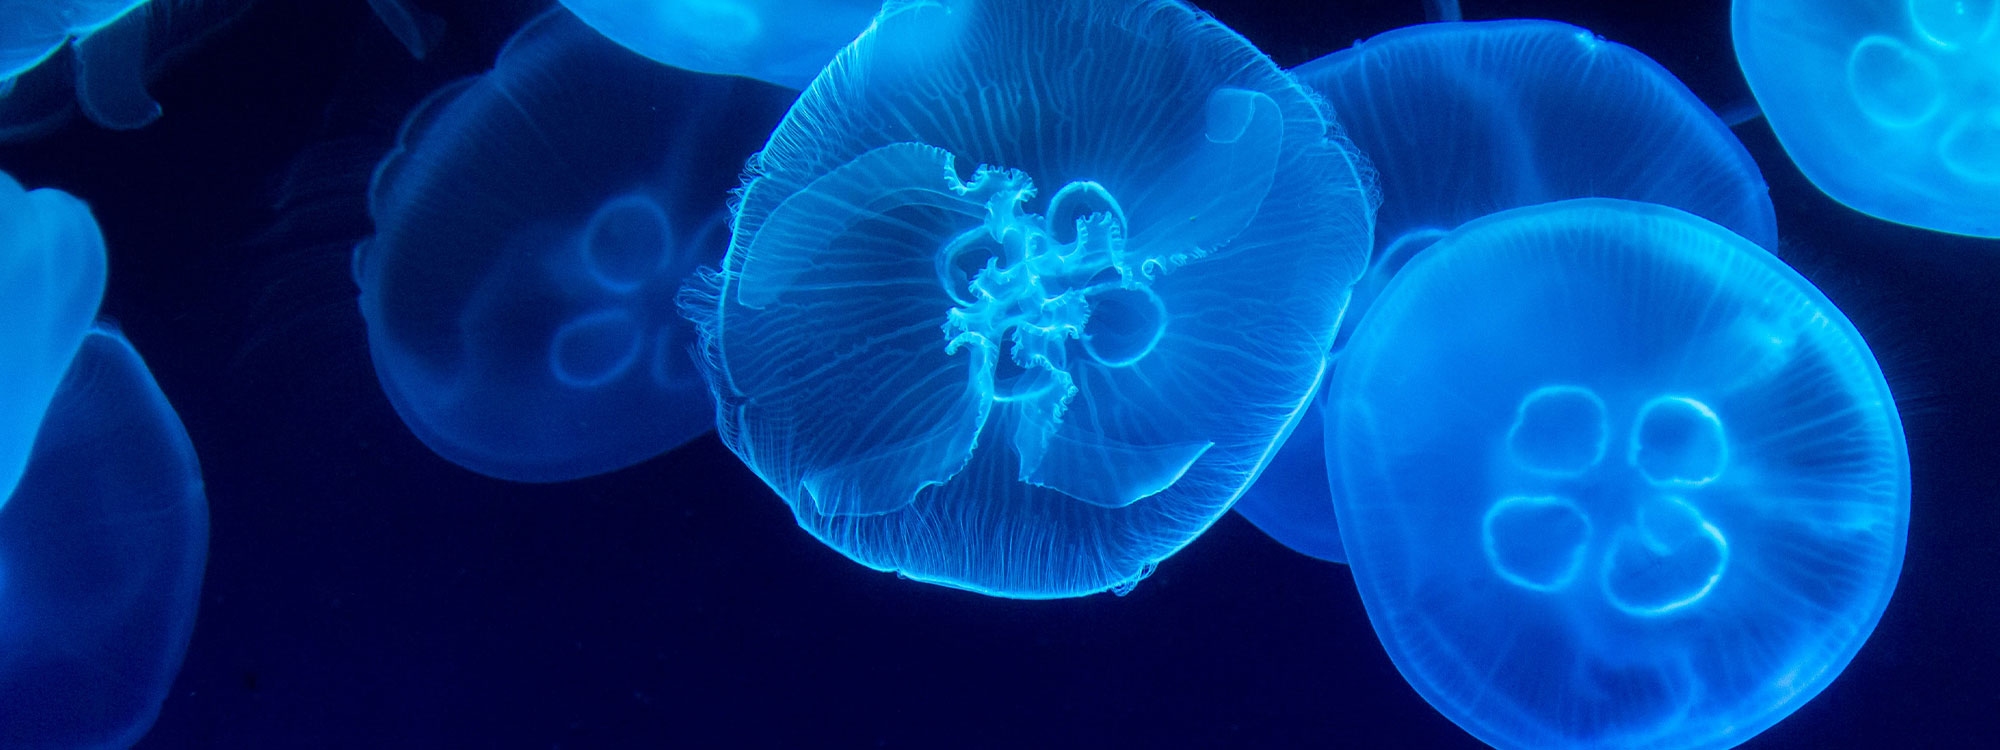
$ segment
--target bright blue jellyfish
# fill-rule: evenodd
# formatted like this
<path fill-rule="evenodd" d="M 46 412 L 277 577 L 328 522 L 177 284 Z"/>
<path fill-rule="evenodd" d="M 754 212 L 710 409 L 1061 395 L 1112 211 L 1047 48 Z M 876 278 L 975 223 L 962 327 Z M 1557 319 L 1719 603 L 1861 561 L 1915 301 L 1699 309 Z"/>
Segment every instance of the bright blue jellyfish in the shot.
<path fill-rule="evenodd" d="M 692 356 L 693 327 L 677 314 L 674 298 L 685 277 L 699 262 L 716 262 L 728 243 L 725 202 L 743 161 L 782 114 L 792 92 L 751 81 L 697 75 L 660 66 L 611 44 L 559 8 L 530 23 L 508 44 L 491 73 L 442 88 L 410 115 L 398 146 L 379 167 L 370 196 L 377 235 L 359 245 L 353 262 L 374 361 L 384 390 L 413 432 L 442 457 L 489 476 L 526 481 L 560 481 L 619 469 L 668 450 L 712 428 L 713 406 Z"/>
<path fill-rule="evenodd" d="M 192 631 L 207 551 L 207 512 L 199 470 L 189 437 L 138 355 L 118 332 L 97 326 L 84 337 L 42 421 L 25 475 L 0 512 L 0 707 L 0 746 L 11 748 L 129 747 L 149 730 L 181 664 Z"/>
<path fill-rule="evenodd" d="M 1019 2 L 896 2 L 810 86 L 751 165 L 724 270 L 685 298 L 689 314 L 703 324 L 723 440 L 790 504 L 800 525 L 866 566 L 990 594 L 1029 598 L 1072 596 L 1131 585 L 1214 521 L 1248 482 L 1315 387 L 1350 286 L 1367 255 L 1371 195 L 1353 153 L 1313 98 L 1241 37 L 1176 1 L 1032 0 Z"/>
<path fill-rule="evenodd" d="M 1326 452 L 1344 476 L 1336 507 L 1357 586 L 1376 631 L 1401 672 L 1432 705 L 1480 739 L 1499 747 L 1728 747 L 1749 739 L 1811 699 L 1840 673 L 1875 626 L 1898 579 L 1907 531 L 1910 477 L 1902 429 L 1891 394 L 1866 343 L 1827 298 L 1768 253 L 1716 224 L 1670 207 L 1607 199 L 1583 199 L 1512 210 L 1464 224 L 1413 259 L 1365 313 L 1335 372 Z"/>
<path fill-rule="evenodd" d="M 1571 198 L 1612 197 L 1673 206 L 1714 221 L 1766 248 L 1776 248 L 1775 214 L 1755 164 L 1732 132 L 1671 74 L 1642 54 L 1577 27 L 1551 21 L 1509 21 L 1425 24 L 1391 31 L 1294 69 L 1296 76 L 1327 98 L 1352 140 L 1377 168 L 1382 194 L 1371 270 L 1356 290 L 1348 327 L 1405 260 L 1441 235 L 1470 220 L 1506 209 Z M 1239 512 L 1279 540 L 1307 554 L 1339 561 L 1331 530 L 1293 528 L 1299 523 L 1328 523 L 1332 505 L 1314 432 L 1321 418 L 1314 408 L 1271 466 L 1236 507 Z"/>
<path fill-rule="evenodd" d="M 803 88 L 851 40 L 869 25 L 882 0 L 562 0 L 562 4 L 605 36 L 660 63 L 698 72 L 752 77 L 795 89 Z"/>
<path fill-rule="evenodd" d="M 1801 2 L 1797 0 L 1736 0 L 1733 9 L 1733 37 L 1740 65 L 1778 140 L 1805 175 L 1830 197 L 1856 210 L 1889 221 L 1943 232 L 2000 238 L 2000 3 L 1993 0 L 1906 0 L 1902 2 Z"/>
<path fill-rule="evenodd" d="M 0 321 L 5 321 L 6 334 L 0 337 L 0 506 L 16 485 L 29 458 L 37 430 L 61 379 L 94 317 L 105 285 L 105 249 L 89 207 L 70 195 L 53 189 L 26 191 L 6 173 L 0 171 Z"/>
<path fill-rule="evenodd" d="M 147 0 L 0 0 L 0 101 L 12 90 L 16 79 L 68 45 L 75 53 L 77 98 L 87 116 L 105 128 L 124 129 L 143 127 L 158 117 L 161 109 L 145 90 Z"/>

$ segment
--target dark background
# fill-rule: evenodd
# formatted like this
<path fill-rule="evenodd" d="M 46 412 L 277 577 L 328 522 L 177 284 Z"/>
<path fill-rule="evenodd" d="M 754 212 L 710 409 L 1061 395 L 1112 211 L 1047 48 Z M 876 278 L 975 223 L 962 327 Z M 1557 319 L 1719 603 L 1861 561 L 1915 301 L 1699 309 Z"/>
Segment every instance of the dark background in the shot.
<path fill-rule="evenodd" d="M 182 415 L 205 467 L 214 535 L 198 622 L 185 665 L 144 748 L 601 747 L 1215 747 L 1478 746 L 1407 687 L 1378 646 L 1345 570 L 1288 552 L 1231 515 L 1126 596 L 1018 603 L 915 583 L 854 565 L 795 527 L 786 508 L 712 437 L 613 475 L 546 487 L 487 480 L 433 457 L 400 423 L 374 381 L 347 263 L 352 242 L 367 234 L 365 182 L 410 106 L 440 83 L 485 70 L 508 35 L 539 8 L 532 0 L 418 0 L 450 24 L 441 45 L 423 62 L 412 60 L 358 0 L 266 0 L 163 64 L 153 90 L 166 116 L 140 132 L 108 133 L 78 119 L 39 139 L 0 147 L 0 166 L 29 187 L 57 186 L 91 202 L 112 254 L 104 314 L 121 323 Z M 1769 179 L 1789 262 L 1841 306 L 1872 345 L 1902 406 L 1913 470 L 1913 514 L 1903 579 L 1879 627 L 1843 675 L 1817 698 L 1749 744 L 1758 747 L 1938 747 L 2000 744 L 2000 438 L 2000 301 L 2000 242 L 1947 237 L 1871 220 L 1835 205 L 1804 182 L 1759 120 L 1737 129 Z M 1467 18 L 1546 17 L 1577 23 L 1652 55 L 1717 108 L 1747 95 L 1730 48 L 1725 1 L 1466 0 Z M 1195 0 L 1288 67 L 1424 16 L 1420 0 Z"/>

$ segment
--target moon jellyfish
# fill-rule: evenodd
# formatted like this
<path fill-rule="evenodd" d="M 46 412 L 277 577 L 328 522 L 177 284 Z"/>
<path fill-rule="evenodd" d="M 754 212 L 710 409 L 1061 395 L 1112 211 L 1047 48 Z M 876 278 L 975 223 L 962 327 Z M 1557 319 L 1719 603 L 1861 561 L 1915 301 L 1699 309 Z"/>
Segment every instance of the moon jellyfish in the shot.
<path fill-rule="evenodd" d="M 0 171 L 0 320 L 6 321 L 8 334 L 0 339 L 0 413 L 0 505 L 21 477 L 47 406 L 96 313 L 105 283 L 105 252 L 101 236 L 86 204 L 69 195 L 53 189 L 26 191 L 8 175 Z"/>
<path fill-rule="evenodd" d="M 1732 31 L 1738 61 L 1780 144 L 1812 183 L 1838 202 L 1879 219 L 1938 231 L 1984 237 L 2000 237 L 2000 3 L 1993 0 L 1905 0 L 1897 2 L 1800 2 L 1796 0 L 1738 0 L 1733 7 Z"/>
<path fill-rule="evenodd" d="M 865 28 L 881 4 L 880 0 L 562 0 L 563 5 L 605 36 L 660 63 L 698 72 L 751 77 L 796 89 L 802 88 L 851 40 Z"/>
<path fill-rule="evenodd" d="M 800 526 L 856 561 L 912 578 L 1006 597 L 1059 597 L 1129 587 L 1214 521 L 1248 482 L 1315 387 L 1347 295 L 1367 255 L 1372 195 L 1352 152 L 1317 101 L 1238 35 L 1178 2 L 1040 1 L 894 4 L 810 86 L 751 164 L 724 269 L 687 293 L 684 308 L 703 325 L 723 440 L 790 505 Z"/>
<path fill-rule="evenodd" d="M 1370 301 L 1410 256 L 1465 221 L 1507 209 L 1566 199 L 1590 197 L 1620 198 L 1672 206 L 1711 220 L 1765 248 L 1777 247 L 1774 212 L 1756 165 L 1727 127 L 1671 74 L 1637 50 L 1601 39 L 1585 29 L 1549 20 L 1427 24 L 1394 30 L 1295 68 L 1299 79 L 1326 97 L 1354 142 L 1378 170 L 1382 195 L 1372 267 L 1356 289 L 1349 330 Z M 1287 528 L 1296 523 L 1325 523 L 1331 504 L 1319 447 L 1308 442 L 1286 446 L 1236 509 L 1277 539 L 1316 557 L 1339 560 L 1320 543 L 1307 549 L 1293 540 L 1331 537 L 1330 531 Z M 1312 425 L 1321 419 L 1315 408 L 1303 420 Z"/>
<path fill-rule="evenodd" d="M 188 435 L 136 352 L 118 332 L 97 326 L 84 335 L 41 423 L 25 473 L 0 512 L 0 707 L 0 744 L 10 748 L 129 747 L 149 730 L 179 668 L 192 632 L 207 550 L 207 512 L 199 470 Z"/>
<path fill-rule="evenodd" d="M 1334 376 L 1326 450 L 1344 478 L 1335 502 L 1357 586 L 1376 631 L 1399 670 L 1432 705 L 1475 736 L 1498 747 L 1728 747 L 1754 737 L 1819 693 L 1845 668 L 1882 615 L 1900 572 L 1908 524 L 1910 476 L 1900 419 L 1878 365 L 1854 327 L 1819 291 L 1758 246 L 1705 219 L 1668 207 L 1607 199 L 1580 199 L 1508 211 L 1464 224 L 1409 262 L 1365 315 Z"/>
<path fill-rule="evenodd" d="M 412 431 L 440 456 L 485 475 L 524 481 L 559 481 L 616 470 L 668 450 L 712 428 L 713 407 L 691 354 L 693 327 L 677 314 L 674 298 L 686 275 L 700 262 L 716 262 L 728 241 L 725 200 L 743 161 L 782 114 L 791 92 L 752 81 L 703 76 L 660 66 L 613 45 L 558 8 L 530 23 L 506 46 L 492 72 L 438 90 L 408 118 L 399 145 L 378 168 L 369 202 L 377 233 L 358 247 L 353 261 L 376 370 L 385 392 Z"/>
<path fill-rule="evenodd" d="M 77 98 L 87 116 L 105 128 L 130 129 L 146 126 L 160 115 L 160 107 L 145 90 L 147 0 L 0 0 L 0 101 L 9 94 L 18 78 L 69 45 L 75 57 Z"/>

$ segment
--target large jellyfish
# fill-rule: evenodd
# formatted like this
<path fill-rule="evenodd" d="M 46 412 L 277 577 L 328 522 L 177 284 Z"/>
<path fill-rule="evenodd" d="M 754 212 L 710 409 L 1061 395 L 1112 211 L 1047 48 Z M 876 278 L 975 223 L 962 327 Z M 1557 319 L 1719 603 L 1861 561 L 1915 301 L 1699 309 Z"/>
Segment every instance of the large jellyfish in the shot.
<path fill-rule="evenodd" d="M 1907 530 L 1911 478 L 1899 416 L 1878 365 L 1854 327 L 1816 289 L 1765 251 L 1722 227 L 1677 209 L 1612 199 L 1582 199 L 1511 210 L 1462 225 L 1411 261 L 1366 312 L 1334 376 L 1326 450 L 1344 478 L 1336 500 L 1346 552 L 1370 619 L 1397 668 L 1432 705 L 1480 739 L 1500 747 L 1727 747 L 1749 739 L 1811 699 L 1840 673 L 1876 625 L 1898 580 Z"/>
<path fill-rule="evenodd" d="M 1254 474 L 1315 387 L 1347 296 L 1367 256 L 1372 194 L 1353 153 L 1315 99 L 1242 38 L 1177 1 L 1035 0 L 1024 2 L 896 2 L 809 87 L 752 164 L 724 269 L 684 300 L 705 333 L 723 440 L 786 500 L 803 528 L 860 563 L 921 580 L 1012 597 L 1064 597 L 1130 586 L 1215 520 Z"/>
<path fill-rule="evenodd" d="M 15 80 L 68 45 L 75 54 L 77 99 L 91 120 L 111 129 L 139 128 L 159 117 L 160 107 L 144 89 L 147 0 L 0 0 L 0 100 L 13 89 Z"/>
<path fill-rule="evenodd" d="M 1509 20 L 1489 22 L 1428 24 L 1393 30 L 1294 69 L 1299 79 L 1326 97 L 1355 144 L 1377 168 L 1382 195 L 1372 268 L 1357 289 L 1347 325 L 1350 330 L 1370 300 L 1411 255 L 1465 221 L 1514 207 L 1582 197 L 1623 198 L 1677 207 L 1714 221 L 1766 248 L 1776 248 L 1775 214 L 1754 162 L 1727 127 L 1672 75 L 1637 50 L 1601 39 L 1587 30 L 1554 21 Z M 1340 561 L 1319 438 L 1320 410 L 1317 406 L 1236 508 L 1240 513 L 1278 540 L 1309 555 Z"/>
<path fill-rule="evenodd" d="M 383 388 L 411 430 L 439 455 L 488 476 L 527 481 L 559 481 L 611 471 L 654 456 L 712 428 L 714 410 L 693 358 L 694 330 L 676 311 L 675 294 L 694 266 L 720 258 L 728 239 L 726 198 L 743 162 L 782 114 L 792 92 L 753 81 L 701 75 L 660 66 L 600 37 L 560 8 L 528 24 L 502 52 L 493 72 L 438 90 L 410 116 L 398 146 L 379 167 L 369 202 L 377 233 L 358 247 L 353 261 L 373 357 Z"/>
<path fill-rule="evenodd" d="M 1856 210 L 1889 221 L 1943 232 L 2000 238 L 2000 3 L 1993 0 L 1908 0 L 1901 2 L 1803 2 L 1799 0 L 1736 0 L 1732 28 L 1737 56 L 1749 85 L 1780 143 L 1805 175 L 1830 197 Z"/>
<path fill-rule="evenodd" d="M 605 36 L 638 53 L 668 65 L 699 72 L 752 77 L 796 89 L 805 87 L 849 41 L 865 29 L 881 4 L 881 0 L 562 0 L 562 4 Z"/>
<path fill-rule="evenodd" d="M 6 320 L 7 334 L 0 338 L 0 414 L 0 505 L 13 489 L 27 463 L 43 415 L 96 312 L 105 284 L 105 249 L 88 207 L 71 195 L 52 189 L 26 191 L 7 174 L 0 172 L 0 320 Z"/>

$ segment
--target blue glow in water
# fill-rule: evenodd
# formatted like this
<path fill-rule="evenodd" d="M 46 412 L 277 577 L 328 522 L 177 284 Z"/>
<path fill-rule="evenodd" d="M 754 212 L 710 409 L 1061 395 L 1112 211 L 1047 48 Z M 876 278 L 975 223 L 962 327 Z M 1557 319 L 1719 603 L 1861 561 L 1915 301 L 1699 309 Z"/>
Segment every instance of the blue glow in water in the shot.
<path fill-rule="evenodd" d="M 1827 195 L 1856 210 L 1889 221 L 1938 231 L 2000 238 L 2000 3 L 1993 0 L 1922 0 L 1815 2 L 1795 0 L 1737 0 L 1733 7 L 1732 33 L 1740 65 L 1778 140 L 1805 175 Z"/>
<path fill-rule="evenodd" d="M 45 415 L 25 474 L 0 513 L 0 707 L 0 745 L 11 748 L 130 747 L 150 728 L 182 662 L 193 627 L 207 552 L 207 510 L 199 468 L 187 434 L 138 355 L 117 331 L 95 326 L 84 337 Z"/>
<path fill-rule="evenodd" d="M 1756 165 L 1726 126 L 1673 76 L 1643 54 L 1571 25 L 1535 19 L 1486 22 L 1428 24 L 1393 30 L 1294 69 L 1301 80 L 1327 98 L 1348 134 L 1377 170 L 1383 197 L 1371 270 L 1358 286 L 1346 326 L 1351 331 L 1372 299 L 1403 263 L 1445 232 L 1472 219 L 1507 209 L 1572 198 L 1611 197 L 1669 205 L 1712 220 L 1766 248 L 1776 248 L 1775 215 Z M 1319 522 L 1330 502 L 1316 445 L 1287 446 L 1236 507 L 1249 519 L 1281 541 L 1328 534 L 1283 528 L 1291 522 Z M 1337 561 L 1321 542 L 1300 551 Z"/>
<path fill-rule="evenodd" d="M 841 48 L 863 31 L 882 3 L 878 0 L 562 0 L 563 5 L 605 36 L 638 53 L 668 65 L 699 72 L 746 76 L 797 89 L 806 87 Z"/>
<path fill-rule="evenodd" d="M 410 429 L 440 456 L 485 475 L 527 481 L 560 481 L 619 469 L 677 446 L 713 427 L 713 407 L 692 356 L 694 328 L 676 312 L 674 299 L 685 276 L 701 262 L 716 263 L 728 242 L 725 201 L 744 157 L 753 152 L 791 98 L 789 91 L 751 81 L 698 75 L 654 64 L 600 37 L 558 9 L 531 23 L 512 40 L 491 73 L 439 90 L 408 118 L 399 146 L 379 167 L 370 198 L 377 234 L 357 248 L 353 264 L 381 385 Z"/>
<path fill-rule="evenodd" d="M 105 282 L 105 251 L 101 236 L 87 206 L 68 194 L 52 189 L 26 191 L 6 173 L 0 173 L 0 321 L 5 321 L 6 334 L 0 337 L 0 418 L 0 508 L 22 474 L 47 407 L 97 311 Z"/>
<path fill-rule="evenodd" d="M 445 30 L 442 20 L 415 7 L 405 0 L 368 0 L 370 7 L 384 24 L 415 58 L 422 60 Z"/>
<path fill-rule="evenodd" d="M 1185 544 L 1227 508 L 1311 393 L 1369 241 L 1370 192 L 1355 159 L 1314 99 L 1235 33 L 1175 2 L 1043 1 L 899 4 L 889 9 L 801 98 L 753 163 L 724 269 L 684 299 L 689 314 L 701 322 L 718 393 L 721 436 L 792 508 L 802 527 L 856 561 L 916 579 L 1017 598 L 1069 596 L 1119 588 Z"/>
<path fill-rule="evenodd" d="M 16 80 L 67 45 L 75 51 L 77 99 L 87 115 L 102 126 L 118 129 L 140 128 L 159 117 L 161 107 L 146 93 L 143 79 L 146 51 L 148 0 L 0 0 L 0 98 L 6 97 Z"/>
<path fill-rule="evenodd" d="M 1881 371 L 1856 330 L 1817 290 L 1762 249 L 1713 223 L 1672 208 L 1611 199 L 1584 199 L 1511 210 L 1462 225 L 1410 262 L 1366 313 L 1333 378 L 1326 453 L 1343 474 L 1335 502 L 1357 586 L 1386 651 L 1420 694 L 1470 733 L 1498 747 L 1724 747 L 1744 742 L 1809 701 L 1841 672 L 1879 620 L 1899 576 L 1908 524 L 1910 475 L 1900 420 Z"/>

